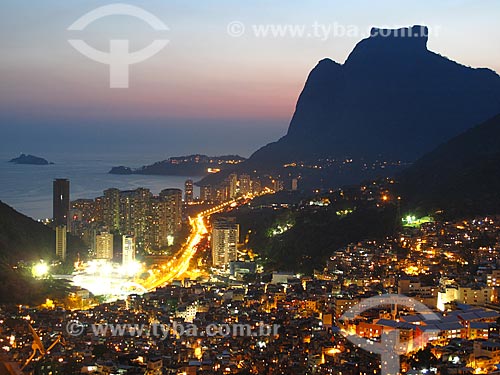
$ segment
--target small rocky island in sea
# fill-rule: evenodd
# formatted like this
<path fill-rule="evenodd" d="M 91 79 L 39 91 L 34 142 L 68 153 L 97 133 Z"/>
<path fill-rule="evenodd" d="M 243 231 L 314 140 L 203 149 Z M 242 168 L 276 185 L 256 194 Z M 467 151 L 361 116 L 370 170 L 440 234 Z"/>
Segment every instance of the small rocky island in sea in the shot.
<path fill-rule="evenodd" d="M 32 155 L 22 154 L 18 157 L 12 159 L 8 162 L 18 164 L 39 165 L 44 165 L 55 164 L 51 162 L 50 162 L 43 158 Z"/>

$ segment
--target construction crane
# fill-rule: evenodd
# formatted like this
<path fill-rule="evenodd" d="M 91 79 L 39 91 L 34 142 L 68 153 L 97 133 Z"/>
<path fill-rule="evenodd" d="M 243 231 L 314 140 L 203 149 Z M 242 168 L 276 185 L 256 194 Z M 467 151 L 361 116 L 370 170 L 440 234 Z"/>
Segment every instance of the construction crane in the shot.
<path fill-rule="evenodd" d="M 18 363 L 7 360 L 0 359 L 0 375 L 23 375 L 23 371 L 33 360 L 38 352 L 38 361 L 44 357 L 59 343 L 65 347 L 65 342 L 61 333 L 52 344 L 46 349 L 45 348 L 39 336 L 30 324 L 28 323 L 29 328 L 33 337 L 33 342 L 31 346 L 33 351 L 29 358 L 25 361 L 24 365 L 20 369 Z"/>
<path fill-rule="evenodd" d="M 45 348 L 40 338 L 29 322 L 28 325 L 33 337 L 32 349 L 33 351 L 30 357 L 26 361 L 21 369 L 21 372 L 31 363 L 35 356 L 39 353 L 38 360 L 42 359 L 52 349 L 59 343 L 65 347 L 65 342 L 61 333 L 54 342 L 46 349 Z"/>

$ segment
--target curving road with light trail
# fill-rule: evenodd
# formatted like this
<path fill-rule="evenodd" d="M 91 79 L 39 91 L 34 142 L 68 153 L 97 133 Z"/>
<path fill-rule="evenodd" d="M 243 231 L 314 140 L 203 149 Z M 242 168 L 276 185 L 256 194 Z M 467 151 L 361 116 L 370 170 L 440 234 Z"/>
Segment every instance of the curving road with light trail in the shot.
<path fill-rule="evenodd" d="M 154 275 L 144 282 L 143 281 L 143 286 L 149 291 L 153 290 L 179 278 L 189 270 L 190 263 L 197 251 L 197 246 L 203 238 L 208 232 L 205 222 L 205 219 L 210 217 L 210 215 L 223 211 L 229 207 L 235 207 L 238 201 L 234 200 L 219 205 L 200 213 L 194 218 L 188 218 L 191 226 L 191 232 L 186 242 L 178 252 L 169 261 L 161 265 L 166 267 L 166 271 L 157 276 Z"/>

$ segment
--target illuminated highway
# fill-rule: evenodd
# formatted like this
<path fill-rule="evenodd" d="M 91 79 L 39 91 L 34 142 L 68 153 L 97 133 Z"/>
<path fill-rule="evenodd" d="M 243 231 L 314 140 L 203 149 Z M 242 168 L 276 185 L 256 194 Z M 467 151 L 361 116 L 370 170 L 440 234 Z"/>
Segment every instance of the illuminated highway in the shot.
<path fill-rule="evenodd" d="M 191 229 L 191 233 L 186 242 L 178 253 L 173 256 L 171 260 L 164 264 L 160 265 L 160 269 L 164 271 L 157 275 L 153 271 L 150 278 L 142 283 L 145 289 L 152 290 L 164 285 L 176 279 L 180 279 L 189 269 L 191 261 L 195 255 L 198 249 L 198 245 L 208 232 L 205 222 L 205 219 L 210 217 L 210 215 L 223 211 L 228 208 L 237 206 L 237 201 L 233 200 L 219 205 L 200 213 L 194 218 L 189 218 Z"/>

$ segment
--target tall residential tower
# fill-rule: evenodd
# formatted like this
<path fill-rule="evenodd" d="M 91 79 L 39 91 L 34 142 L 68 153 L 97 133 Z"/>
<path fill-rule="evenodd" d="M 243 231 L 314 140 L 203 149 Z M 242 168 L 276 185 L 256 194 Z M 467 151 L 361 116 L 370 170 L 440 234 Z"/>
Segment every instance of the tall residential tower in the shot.
<path fill-rule="evenodd" d="M 229 262 L 237 260 L 237 245 L 239 238 L 239 224 L 235 223 L 235 218 L 221 218 L 214 221 L 211 236 L 212 246 L 212 262 L 214 267 L 229 266 Z"/>
<path fill-rule="evenodd" d="M 189 179 L 185 181 L 185 202 L 189 204 L 189 203 L 193 202 L 194 198 L 193 189 L 193 180 Z"/>
<path fill-rule="evenodd" d="M 53 223 L 55 227 L 65 225 L 63 226 L 68 226 L 68 215 L 70 207 L 70 184 L 69 180 L 65 179 L 55 179 L 53 182 Z"/>
<path fill-rule="evenodd" d="M 124 265 L 128 265 L 134 262 L 135 260 L 135 255 L 136 249 L 135 238 L 132 236 L 128 235 L 124 235 L 122 238 L 122 264 Z"/>

